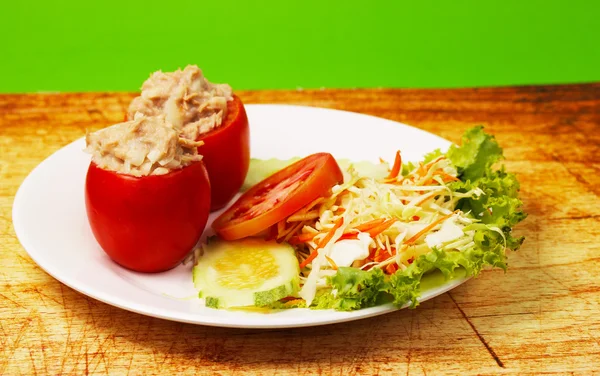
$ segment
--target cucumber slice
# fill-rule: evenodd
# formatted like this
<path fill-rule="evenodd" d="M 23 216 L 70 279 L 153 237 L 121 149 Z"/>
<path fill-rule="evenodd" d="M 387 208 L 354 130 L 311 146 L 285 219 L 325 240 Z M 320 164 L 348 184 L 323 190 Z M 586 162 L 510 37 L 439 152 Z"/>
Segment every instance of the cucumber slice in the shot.
<path fill-rule="evenodd" d="M 204 248 L 204 253 L 193 270 L 193 280 L 196 288 L 200 291 L 199 296 L 205 298 L 206 306 L 214 308 L 227 308 L 252 306 L 261 307 L 269 305 L 287 296 L 295 295 L 299 289 L 299 264 L 294 250 L 290 245 L 259 239 L 248 238 L 236 241 L 211 240 Z"/>

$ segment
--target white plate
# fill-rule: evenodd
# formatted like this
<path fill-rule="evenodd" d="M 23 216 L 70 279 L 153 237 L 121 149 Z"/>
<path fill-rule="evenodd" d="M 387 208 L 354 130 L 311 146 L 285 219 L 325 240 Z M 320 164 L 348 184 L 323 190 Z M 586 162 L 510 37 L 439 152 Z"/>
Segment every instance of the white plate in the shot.
<path fill-rule="evenodd" d="M 197 324 L 230 327 L 261 328 L 276 328 L 310 326 L 348 321 L 382 314 L 398 309 L 390 305 L 374 307 L 353 312 L 321 311 L 298 309 L 266 314 L 237 311 L 226 311 L 207 308 L 195 296 L 191 275 L 191 265 L 181 266 L 162 274 L 140 274 L 123 269 L 110 260 L 95 241 L 87 220 L 84 205 L 84 181 L 90 158 L 83 150 L 85 140 L 79 139 L 53 154 L 33 170 L 19 188 L 13 205 L 13 222 L 18 238 L 33 260 L 53 277 L 77 291 L 106 303 L 134 312 L 165 319 Z M 281 105 L 246 105 L 251 127 L 251 149 L 253 158 L 286 158 L 308 155 L 315 152 L 328 151 L 338 158 L 378 161 L 379 156 L 392 161 L 396 150 L 401 149 L 404 160 L 418 160 L 426 153 L 437 148 L 446 149 L 451 144 L 442 138 L 403 124 L 366 115 L 326 109 Z M 420 301 L 430 299 L 460 285 L 465 279 L 457 279 L 423 292 Z M 214 213 L 209 220 L 209 225 L 215 217 Z"/>

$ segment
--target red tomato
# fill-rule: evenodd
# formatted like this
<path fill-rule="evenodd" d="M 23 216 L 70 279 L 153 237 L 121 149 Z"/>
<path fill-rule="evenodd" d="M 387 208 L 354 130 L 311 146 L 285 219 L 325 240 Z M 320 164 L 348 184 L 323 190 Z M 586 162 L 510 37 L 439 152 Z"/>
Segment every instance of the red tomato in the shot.
<path fill-rule="evenodd" d="M 206 143 L 197 150 L 204 156 L 203 160 L 207 168 L 211 184 L 211 211 L 217 210 L 225 206 L 238 192 L 244 181 L 249 168 L 250 154 L 250 140 L 248 119 L 243 104 L 239 98 L 234 95 L 233 100 L 228 102 L 228 112 L 223 125 L 208 133 L 198 138 Z"/>
<path fill-rule="evenodd" d="M 158 272 L 170 269 L 178 265 L 199 239 L 206 225 L 210 206 L 210 185 L 207 172 L 203 162 L 197 162 L 164 175 L 154 175 L 142 177 L 134 177 L 102 169 L 92 162 L 87 172 L 85 195 L 87 215 L 95 238 L 107 254 L 117 263 L 129 269 L 141 272 Z"/>
<path fill-rule="evenodd" d="M 254 235 L 284 219 L 319 197 L 326 195 L 333 186 L 343 181 L 343 175 L 337 163 L 331 154 L 325 153 L 318 153 L 309 156 L 281 170 L 254 186 L 244 194 L 229 208 L 213 222 L 212 227 L 219 236 L 226 240 L 234 240 Z"/>

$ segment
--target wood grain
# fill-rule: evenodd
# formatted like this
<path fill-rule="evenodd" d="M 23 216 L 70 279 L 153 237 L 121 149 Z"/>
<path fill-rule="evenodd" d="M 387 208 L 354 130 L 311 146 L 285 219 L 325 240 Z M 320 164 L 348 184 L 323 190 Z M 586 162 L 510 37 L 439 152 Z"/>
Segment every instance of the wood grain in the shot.
<path fill-rule="evenodd" d="M 11 222 L 11 206 L 17 188 L 28 173 L 46 157 L 86 132 L 120 121 L 133 94 L 118 93 L 31 95 L 0 95 L 0 242 L 3 266 L 0 270 L 0 374 L 13 375 L 53 374 L 76 375 L 86 374 L 135 375 L 164 374 L 255 374 L 259 375 L 310 374 L 352 375 L 357 374 L 512 374 L 567 373 L 588 374 L 600 371 L 600 84 L 453 90 L 334 90 L 239 92 L 245 103 L 285 103 L 334 108 L 370 114 L 411 124 L 456 142 L 466 128 L 483 123 L 505 149 L 507 167 L 518 174 L 528 218 L 515 231 L 528 237 L 521 250 L 510 255 L 509 272 L 485 271 L 480 277 L 413 310 L 407 310 L 347 324 L 289 330 L 235 330 L 181 324 L 130 313 L 83 296 L 48 276 L 30 259 L 15 237 Z"/>

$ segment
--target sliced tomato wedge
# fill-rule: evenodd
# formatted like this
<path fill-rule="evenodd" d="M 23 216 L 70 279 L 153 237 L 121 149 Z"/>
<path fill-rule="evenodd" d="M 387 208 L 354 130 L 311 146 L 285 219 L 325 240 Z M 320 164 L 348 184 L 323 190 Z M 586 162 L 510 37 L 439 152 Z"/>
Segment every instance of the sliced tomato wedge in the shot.
<path fill-rule="evenodd" d="M 333 156 L 328 153 L 315 153 L 279 171 L 257 184 L 240 197 L 237 201 L 213 222 L 212 227 L 219 236 L 226 240 L 235 240 L 255 235 L 289 216 L 319 197 L 327 195 L 331 188 L 335 185 L 343 182 L 343 174 Z"/>

